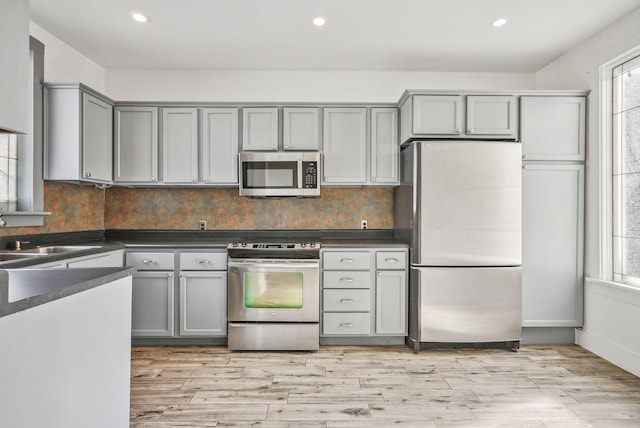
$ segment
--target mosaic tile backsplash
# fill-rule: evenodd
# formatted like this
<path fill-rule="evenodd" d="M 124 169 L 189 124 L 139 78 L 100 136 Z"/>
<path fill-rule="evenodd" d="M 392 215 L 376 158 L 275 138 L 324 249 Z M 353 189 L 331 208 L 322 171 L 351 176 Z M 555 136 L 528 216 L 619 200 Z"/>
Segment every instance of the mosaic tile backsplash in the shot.
<path fill-rule="evenodd" d="M 239 197 L 237 189 L 123 188 L 111 188 L 106 191 L 104 225 L 106 229 L 134 229 L 197 230 L 199 220 L 206 220 L 208 230 L 260 229 L 360 229 L 360 219 L 367 219 L 369 229 L 391 229 L 393 225 L 393 188 L 322 188 L 321 198 L 287 199 L 258 199 Z"/>

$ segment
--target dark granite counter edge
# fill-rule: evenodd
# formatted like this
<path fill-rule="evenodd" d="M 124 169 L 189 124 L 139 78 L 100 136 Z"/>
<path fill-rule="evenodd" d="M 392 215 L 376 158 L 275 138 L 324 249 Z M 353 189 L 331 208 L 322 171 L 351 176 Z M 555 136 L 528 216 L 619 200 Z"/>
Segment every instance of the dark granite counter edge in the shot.
<path fill-rule="evenodd" d="M 12 302 L 8 302 L 9 288 L 9 271 L 5 270 L 0 270 L 0 318 L 9 315 L 60 299 L 80 292 L 94 288 L 125 277 L 131 276 L 134 268 L 124 267 L 118 268 L 91 268 L 69 269 L 60 269 L 48 270 L 47 273 L 51 275 L 62 275 L 69 279 L 69 284 L 62 287 L 55 288 L 50 291 L 30 297 Z M 76 282 L 73 280 L 74 272 L 81 272 L 85 273 L 89 271 L 95 272 L 95 276 L 90 279 L 86 279 Z M 23 274 L 28 277 L 29 273 L 29 269 L 25 269 Z"/>

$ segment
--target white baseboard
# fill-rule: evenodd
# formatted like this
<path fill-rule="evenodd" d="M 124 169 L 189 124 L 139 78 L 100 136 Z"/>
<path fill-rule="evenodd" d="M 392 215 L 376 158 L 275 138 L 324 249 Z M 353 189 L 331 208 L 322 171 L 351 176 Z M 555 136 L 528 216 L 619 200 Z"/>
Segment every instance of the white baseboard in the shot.
<path fill-rule="evenodd" d="M 625 348 L 620 344 L 612 342 L 600 336 L 577 328 L 576 333 L 576 343 L 580 346 L 592 352 L 619 367 L 635 375 L 640 377 L 640 355 L 630 350 Z"/>

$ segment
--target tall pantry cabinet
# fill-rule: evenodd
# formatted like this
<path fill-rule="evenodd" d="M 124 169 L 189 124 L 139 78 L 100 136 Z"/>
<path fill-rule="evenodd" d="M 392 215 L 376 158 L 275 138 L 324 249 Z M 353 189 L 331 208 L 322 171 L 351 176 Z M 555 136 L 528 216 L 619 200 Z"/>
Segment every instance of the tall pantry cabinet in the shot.
<path fill-rule="evenodd" d="M 584 162 L 585 158 L 585 118 L 586 98 L 579 96 L 522 96 L 520 101 L 521 121 L 521 137 L 523 153 L 523 265 L 522 278 L 523 294 L 523 327 L 578 327 L 582 325 L 583 299 Z"/>

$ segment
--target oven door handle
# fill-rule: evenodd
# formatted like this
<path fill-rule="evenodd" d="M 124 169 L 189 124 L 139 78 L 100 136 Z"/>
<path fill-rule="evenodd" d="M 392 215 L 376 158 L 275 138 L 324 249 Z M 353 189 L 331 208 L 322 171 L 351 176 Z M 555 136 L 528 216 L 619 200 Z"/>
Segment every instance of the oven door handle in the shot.
<path fill-rule="evenodd" d="M 315 259 L 228 259 L 228 268 L 238 267 L 246 269 L 255 267 L 273 269 L 273 268 L 282 269 L 296 269 L 296 267 L 319 267 L 319 260 Z"/>

